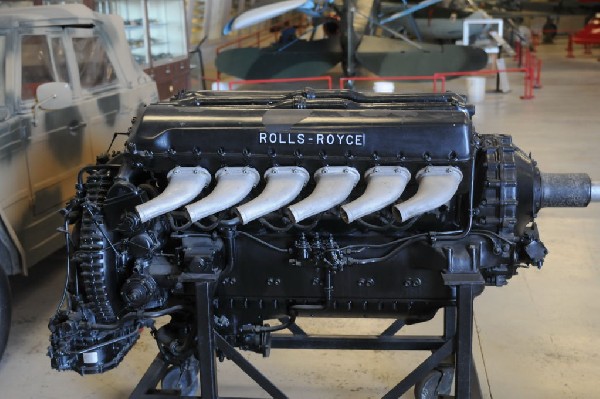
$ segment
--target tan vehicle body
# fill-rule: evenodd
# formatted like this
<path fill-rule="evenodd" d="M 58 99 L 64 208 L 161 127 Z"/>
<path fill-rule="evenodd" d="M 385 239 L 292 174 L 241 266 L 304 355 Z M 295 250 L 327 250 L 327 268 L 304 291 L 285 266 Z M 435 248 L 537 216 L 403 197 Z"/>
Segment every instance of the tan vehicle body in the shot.
<path fill-rule="evenodd" d="M 118 16 L 98 14 L 81 5 L 66 5 L 0 9 L 0 57 L 4 61 L 0 68 L 0 85 L 4 87 L 0 100 L 0 265 L 7 274 L 26 273 L 28 267 L 36 263 L 64 244 L 64 236 L 56 230 L 64 223 L 58 211 L 74 195 L 77 172 L 85 165 L 94 163 L 96 155 L 106 152 L 115 132 L 126 132 L 140 105 L 156 101 L 158 97 L 155 84 L 133 60 L 124 33 L 123 22 Z M 62 105 L 57 103 L 65 99 L 51 93 L 47 98 L 38 98 L 42 85 L 57 81 L 68 83 L 69 98 Z M 120 135 L 111 149 L 121 149 L 124 139 Z"/>

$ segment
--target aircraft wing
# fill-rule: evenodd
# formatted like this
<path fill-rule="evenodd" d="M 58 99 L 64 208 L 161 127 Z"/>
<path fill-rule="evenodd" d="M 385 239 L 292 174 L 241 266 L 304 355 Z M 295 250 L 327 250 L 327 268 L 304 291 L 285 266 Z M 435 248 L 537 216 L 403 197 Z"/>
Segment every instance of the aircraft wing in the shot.
<path fill-rule="evenodd" d="M 379 21 L 382 25 L 398 19 L 409 15 L 419 10 L 423 9 L 441 2 L 441 0 L 425 0 L 415 5 L 409 6 L 409 7 L 386 18 Z"/>
<path fill-rule="evenodd" d="M 322 9 L 327 3 L 333 2 L 333 0 L 285 0 L 260 6 L 244 12 L 230 20 L 223 29 L 223 34 L 227 35 L 234 30 L 243 29 L 251 26 L 294 10 L 300 11 L 312 16 L 316 16 L 321 15 Z"/>
<path fill-rule="evenodd" d="M 248 10 L 230 20 L 224 27 L 223 32 L 226 35 L 235 30 L 243 29 L 273 18 L 296 9 L 303 8 L 312 8 L 315 3 L 311 0 L 285 0 Z"/>
<path fill-rule="evenodd" d="M 405 42 L 395 39 L 364 36 L 357 50 L 356 57 L 362 66 L 379 76 L 427 76 L 437 72 L 477 71 L 487 66 L 487 55 L 485 51 L 477 47 L 453 45 L 442 45 L 426 43 L 419 43 L 422 49 L 417 48 Z"/>
<path fill-rule="evenodd" d="M 338 37 L 311 41 L 299 40 L 281 50 L 280 46 L 275 45 L 267 48 L 235 48 L 221 52 L 216 58 L 216 67 L 220 72 L 243 79 L 295 78 L 321 76 L 342 60 L 342 52 Z"/>

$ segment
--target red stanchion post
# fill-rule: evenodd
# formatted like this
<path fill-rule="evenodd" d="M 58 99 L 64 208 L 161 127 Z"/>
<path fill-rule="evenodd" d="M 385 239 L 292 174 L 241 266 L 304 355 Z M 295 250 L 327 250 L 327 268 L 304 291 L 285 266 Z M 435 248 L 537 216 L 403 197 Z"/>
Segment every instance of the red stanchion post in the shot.
<path fill-rule="evenodd" d="M 533 93 L 534 93 L 534 79 L 533 74 L 534 76 L 534 70 L 532 66 L 532 72 L 530 76 L 531 76 L 529 87 L 529 91 L 530 99 L 532 99 L 535 97 Z"/>
<path fill-rule="evenodd" d="M 530 70 L 529 78 L 530 76 L 529 85 L 529 98 L 532 99 L 534 98 L 533 89 L 534 89 L 535 73 L 535 65 L 536 65 L 535 61 L 535 57 L 534 55 L 530 53 L 529 56 L 529 72 Z"/>
<path fill-rule="evenodd" d="M 515 44 L 515 54 L 513 58 L 513 61 L 517 61 L 520 59 L 521 55 L 521 45 L 520 41 L 516 41 Z"/>
<path fill-rule="evenodd" d="M 567 54 L 567 58 L 575 58 L 573 52 L 573 35 L 571 34 L 569 34 L 568 39 Z"/>
<path fill-rule="evenodd" d="M 539 44 L 540 38 L 540 34 L 538 33 L 532 33 L 532 41 L 533 51 L 536 51 Z"/>
<path fill-rule="evenodd" d="M 529 73 L 528 88 L 528 94 L 527 99 L 532 99 L 534 98 L 533 91 L 535 75 L 535 70 L 533 60 L 531 54 L 530 56 L 529 65 L 528 69 Z"/>
<path fill-rule="evenodd" d="M 527 95 L 528 79 L 528 72 L 526 71 L 524 75 L 524 92 L 522 96 L 519 98 L 523 99 L 526 99 Z"/>
<path fill-rule="evenodd" d="M 542 88 L 541 79 L 542 61 L 541 59 L 537 59 L 537 70 L 534 88 Z"/>
<path fill-rule="evenodd" d="M 534 98 L 533 93 L 533 89 L 534 71 L 531 52 L 527 51 L 526 53 L 525 70 L 524 91 L 524 95 L 520 98 L 525 100 Z"/>

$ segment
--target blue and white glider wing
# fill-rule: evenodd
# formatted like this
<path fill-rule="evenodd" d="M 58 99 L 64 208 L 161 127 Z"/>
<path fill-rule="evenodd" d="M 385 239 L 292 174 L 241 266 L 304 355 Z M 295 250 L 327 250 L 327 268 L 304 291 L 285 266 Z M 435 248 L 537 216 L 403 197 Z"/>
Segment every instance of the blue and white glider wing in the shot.
<path fill-rule="evenodd" d="M 259 7 L 246 11 L 230 20 L 224 27 L 223 32 L 226 35 L 233 31 L 246 28 L 294 10 L 299 9 L 312 9 L 315 5 L 312 0 L 286 0 Z"/>

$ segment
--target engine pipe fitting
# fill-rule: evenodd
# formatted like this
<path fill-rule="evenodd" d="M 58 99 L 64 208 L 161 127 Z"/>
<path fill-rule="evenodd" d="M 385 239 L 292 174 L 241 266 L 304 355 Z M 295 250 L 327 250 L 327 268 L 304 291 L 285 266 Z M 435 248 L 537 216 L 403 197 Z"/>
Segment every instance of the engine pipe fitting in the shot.
<path fill-rule="evenodd" d="M 254 168 L 248 167 L 226 167 L 218 170 L 215 175 L 217 182 L 216 186 L 210 194 L 198 201 L 185 207 L 190 221 L 194 222 L 235 205 L 241 201 L 249 194 L 252 189 L 260 181 L 260 175 Z"/>
<path fill-rule="evenodd" d="M 396 205 L 393 208 L 393 212 L 398 220 L 405 221 L 413 217 L 435 209 L 449 201 L 454 195 L 463 176 L 461 171 L 458 168 L 449 166 L 428 166 L 417 173 L 416 178 L 419 186 L 416 194 L 406 201 Z"/>
<path fill-rule="evenodd" d="M 308 181 L 310 176 L 308 172 L 304 168 L 298 167 L 274 167 L 269 169 L 265 172 L 264 177 L 267 182 L 263 191 L 254 199 L 244 204 L 237 207 L 235 211 L 244 225 L 258 218 L 283 207 L 287 205 L 297 197 Z"/>
<path fill-rule="evenodd" d="M 541 173 L 541 207 L 585 207 L 591 202 L 596 202 L 600 201 L 600 183 L 591 181 L 589 175 L 582 173 Z"/>
<path fill-rule="evenodd" d="M 369 169 L 365 172 L 364 177 L 367 182 L 367 186 L 365 192 L 358 198 L 351 202 L 341 206 L 340 214 L 342 219 L 348 224 L 361 217 L 377 211 L 393 203 L 400 197 L 411 177 L 409 170 L 403 167 L 393 166 L 378 166 Z"/>
<path fill-rule="evenodd" d="M 293 223 L 297 223 L 309 217 L 332 208 L 342 202 L 348 197 L 360 178 L 360 174 L 355 168 L 344 166 L 329 166 L 318 169 L 313 176 L 317 184 L 312 193 L 307 197 L 301 201 L 288 207 L 286 211 Z"/>
<path fill-rule="evenodd" d="M 159 216 L 176 209 L 194 200 L 211 181 L 211 175 L 206 169 L 199 167 L 177 167 L 168 172 L 167 176 L 169 181 L 168 185 L 162 193 L 149 201 L 135 207 L 141 221 L 145 222 Z"/>

